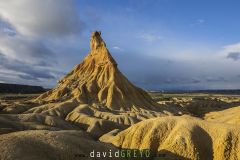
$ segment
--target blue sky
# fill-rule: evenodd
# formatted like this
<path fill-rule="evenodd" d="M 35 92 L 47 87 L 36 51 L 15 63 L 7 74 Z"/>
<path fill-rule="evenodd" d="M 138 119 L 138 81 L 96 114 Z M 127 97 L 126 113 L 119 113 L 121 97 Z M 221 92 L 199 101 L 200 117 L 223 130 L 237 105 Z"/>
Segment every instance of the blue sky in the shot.
<path fill-rule="evenodd" d="M 240 55 L 240 24 L 238 20 L 240 13 L 239 8 L 240 2 L 236 0 L 180 0 L 75 0 L 16 0 L 0 1 L 0 82 L 20 83 L 25 84 L 42 85 L 46 87 L 52 87 L 56 85 L 56 81 L 68 72 L 86 56 L 89 50 L 89 42 L 91 31 L 100 30 L 109 50 L 118 63 L 121 71 L 135 84 L 146 89 L 154 90 L 159 89 L 235 89 L 240 88 Z"/>

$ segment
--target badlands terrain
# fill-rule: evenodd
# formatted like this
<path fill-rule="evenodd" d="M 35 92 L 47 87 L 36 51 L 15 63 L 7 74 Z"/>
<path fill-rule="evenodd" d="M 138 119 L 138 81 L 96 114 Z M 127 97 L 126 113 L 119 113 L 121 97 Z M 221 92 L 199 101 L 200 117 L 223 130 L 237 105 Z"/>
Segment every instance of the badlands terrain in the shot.
<path fill-rule="evenodd" d="M 100 32 L 93 32 L 91 38 L 89 53 L 80 64 L 76 65 L 70 73 L 60 80 L 55 88 L 39 95 L 37 94 L 25 95 L 1 94 L 0 99 L 0 160 L 60 160 L 105 159 L 165 159 L 173 160 L 177 159 L 202 160 L 235 160 L 240 159 L 240 106 L 240 96 L 236 95 L 212 94 L 203 93 L 185 94 L 166 94 L 155 92 L 149 93 L 142 89 L 135 86 L 122 74 L 118 68 L 117 63 L 113 58 L 108 50 Z M 120 156 L 114 157 L 113 152 L 124 151 Z M 136 152 L 139 154 L 132 154 Z"/>

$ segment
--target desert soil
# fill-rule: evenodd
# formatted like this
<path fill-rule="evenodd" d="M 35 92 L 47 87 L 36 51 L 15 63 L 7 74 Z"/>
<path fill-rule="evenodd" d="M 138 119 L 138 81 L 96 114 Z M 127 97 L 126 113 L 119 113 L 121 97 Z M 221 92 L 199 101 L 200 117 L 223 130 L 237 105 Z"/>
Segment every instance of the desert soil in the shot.
<path fill-rule="evenodd" d="M 161 159 L 222 160 L 235 160 L 240 159 L 240 126 L 240 96 L 235 95 L 205 94 L 173 94 L 149 93 L 131 83 L 119 70 L 115 61 L 108 50 L 105 43 L 101 37 L 101 32 L 93 32 L 92 34 L 89 53 L 80 64 L 76 65 L 71 72 L 61 79 L 55 88 L 40 95 L 14 95 L 8 94 L 0 95 L 0 160 L 66 160 L 99 159 L 120 159 L 122 158 L 110 157 L 109 152 L 116 152 L 120 150 L 142 153 L 141 151 L 149 151 L 151 157 L 137 157 L 136 159 Z M 103 153 L 108 152 L 108 155 L 101 154 L 100 157 L 91 157 L 92 151 Z M 132 155 L 127 159 L 134 159 Z"/>

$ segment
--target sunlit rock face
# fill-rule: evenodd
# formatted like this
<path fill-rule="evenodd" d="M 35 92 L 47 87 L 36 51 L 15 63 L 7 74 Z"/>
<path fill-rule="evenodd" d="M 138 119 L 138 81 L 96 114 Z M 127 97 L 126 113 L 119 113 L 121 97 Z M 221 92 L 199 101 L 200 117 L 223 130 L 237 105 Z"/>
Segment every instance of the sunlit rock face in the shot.
<path fill-rule="evenodd" d="M 63 101 L 71 99 L 74 99 L 80 103 L 91 104 L 95 104 L 101 106 L 106 107 L 112 110 L 120 110 L 124 111 L 139 110 L 140 108 L 151 109 L 157 109 L 154 107 L 158 106 L 145 91 L 133 85 L 119 70 L 116 62 L 111 55 L 107 48 L 105 43 L 101 37 L 101 32 L 96 31 L 92 33 L 90 45 L 90 52 L 79 65 L 78 65 L 68 74 L 61 80 L 56 88 L 44 94 L 37 98 L 37 101 Z"/>

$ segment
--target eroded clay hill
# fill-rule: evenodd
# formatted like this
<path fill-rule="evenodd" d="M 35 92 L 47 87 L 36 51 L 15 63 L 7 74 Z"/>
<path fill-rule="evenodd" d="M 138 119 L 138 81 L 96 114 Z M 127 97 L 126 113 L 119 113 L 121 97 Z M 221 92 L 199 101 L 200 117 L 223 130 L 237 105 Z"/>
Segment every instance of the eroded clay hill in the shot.
<path fill-rule="evenodd" d="M 133 85 L 118 69 L 117 64 L 113 58 L 110 54 L 107 48 L 105 43 L 101 37 L 101 32 L 93 32 L 92 34 L 90 46 L 91 50 L 89 54 L 85 58 L 82 63 L 78 65 L 68 74 L 61 80 L 56 88 L 40 96 L 37 100 L 42 101 L 51 102 L 49 101 L 59 102 L 70 99 L 74 98 L 81 103 L 90 104 L 95 104 L 103 106 L 108 108 L 112 110 L 124 110 L 122 111 L 139 110 L 140 108 L 149 109 L 156 109 L 157 104 L 153 101 L 151 97 L 143 90 Z"/>
<path fill-rule="evenodd" d="M 153 157 L 157 157 L 160 159 L 178 159 L 201 160 L 235 160 L 239 159 L 240 155 L 240 145 L 239 141 L 240 137 L 240 128 L 236 126 L 223 123 L 215 122 L 211 122 L 203 120 L 189 116 L 168 116 L 166 117 L 156 118 L 143 121 L 136 124 L 121 132 L 115 136 L 105 135 L 99 139 L 105 142 L 109 142 L 120 148 L 137 149 L 141 150 L 144 149 L 150 149 Z"/>
<path fill-rule="evenodd" d="M 209 121 L 219 122 L 223 123 L 232 124 L 238 126 L 236 125 L 240 125 L 240 106 L 236 106 L 238 107 L 234 107 L 220 111 L 210 112 L 205 115 L 204 118 L 205 119 Z"/>
<path fill-rule="evenodd" d="M 106 133 L 115 129 L 124 129 L 140 121 L 150 118 L 168 115 L 170 115 L 172 111 L 167 107 L 159 104 L 152 99 L 145 91 L 133 85 L 119 70 L 115 61 L 107 49 L 100 32 L 93 32 L 91 37 L 90 48 L 91 48 L 90 52 L 79 65 L 78 65 L 68 74 L 61 80 L 56 88 L 41 95 L 27 104 L 16 104 L 2 110 L 6 113 L 22 114 L 19 116 L 4 116 L 1 121 L 8 124 L 10 122 L 15 126 L 20 125 L 28 129 L 38 129 L 40 124 L 42 128 L 48 128 L 48 126 L 60 128 L 64 127 L 69 129 L 69 122 L 73 125 L 80 127 L 93 135 L 93 136 L 98 137 Z M 25 125 L 30 123 L 35 124 L 30 127 Z M 59 123 L 63 121 L 65 123 Z"/>

